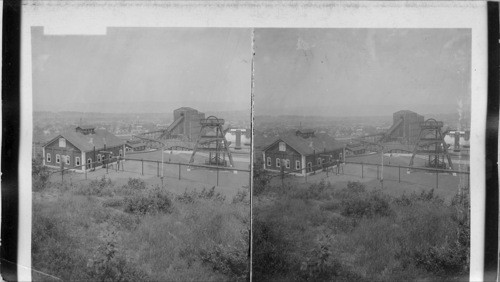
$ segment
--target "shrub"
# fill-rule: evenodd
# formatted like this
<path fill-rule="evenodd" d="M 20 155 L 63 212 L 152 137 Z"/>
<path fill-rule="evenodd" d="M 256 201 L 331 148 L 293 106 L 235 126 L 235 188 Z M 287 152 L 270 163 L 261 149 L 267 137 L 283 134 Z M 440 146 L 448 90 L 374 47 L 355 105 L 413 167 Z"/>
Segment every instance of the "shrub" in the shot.
<path fill-rule="evenodd" d="M 144 215 L 146 214 L 165 213 L 170 213 L 172 210 L 172 206 L 171 195 L 160 188 L 156 187 L 147 193 L 143 193 L 131 196 L 125 199 L 125 212 Z"/>
<path fill-rule="evenodd" d="M 379 192 L 372 192 L 367 195 L 358 195 L 343 199 L 341 203 L 341 213 L 343 216 L 347 216 L 359 218 L 364 217 L 372 217 L 377 215 L 382 216 L 388 216 L 392 214 L 392 210 L 390 206 L 388 198 L 384 196 Z"/>
<path fill-rule="evenodd" d="M 314 199 L 321 200 L 329 197 L 328 193 L 327 195 L 327 190 L 331 190 L 333 187 L 331 183 L 330 182 L 326 183 L 323 178 L 319 183 L 313 183 L 308 186 L 310 187 L 304 188 L 292 188 L 290 193 L 290 197 L 294 198 L 307 199 Z"/>
<path fill-rule="evenodd" d="M 118 207 L 123 205 L 124 204 L 124 200 L 120 198 L 111 198 L 104 200 L 103 204 L 102 202 L 103 207 Z"/>
<path fill-rule="evenodd" d="M 77 194 L 89 196 L 113 196 L 113 193 L 114 194 L 112 190 L 113 186 L 111 179 L 107 178 L 106 179 L 104 175 L 101 179 L 97 180 L 93 180 L 88 184 L 87 185 L 83 184 L 77 187 L 76 191 L 74 192 Z"/>
<path fill-rule="evenodd" d="M 190 204 L 194 203 L 199 199 L 211 200 L 215 201 L 224 202 L 225 200 L 225 195 L 224 195 L 219 192 L 215 192 L 215 186 L 214 186 L 210 189 L 203 188 L 201 192 L 197 192 L 196 188 L 190 192 L 187 192 L 187 188 L 182 195 L 180 195 L 175 198 L 178 201 L 182 203 Z"/>
<path fill-rule="evenodd" d="M 294 242 L 290 242 L 287 240 L 286 231 L 280 223 L 265 221 L 259 218 L 254 218 L 252 226 L 253 238 L 253 247 L 252 262 L 254 279 L 258 281 L 271 279 L 271 277 L 278 276 L 290 271 L 291 263 L 288 258 L 294 246 Z"/>
<path fill-rule="evenodd" d="M 219 192 L 215 192 L 215 186 L 214 186 L 210 189 L 203 188 L 201 192 L 199 193 L 198 198 L 212 200 L 217 201 L 221 201 L 221 202 L 225 201 L 225 195 L 224 195 Z"/>
<path fill-rule="evenodd" d="M 51 206 L 48 210 L 45 206 L 35 203 L 33 206 L 32 220 L 33 224 L 32 229 L 32 267 L 39 271 L 53 275 L 64 280 L 68 280 L 71 278 L 87 279 L 85 271 L 85 260 L 80 251 L 81 243 L 72 236 L 70 232 L 74 227 L 66 220 L 62 214 L 53 213 L 54 208 Z"/>
<path fill-rule="evenodd" d="M 97 248 L 93 258 L 88 260 L 87 267 L 88 276 L 96 281 L 133 281 L 148 280 L 147 274 L 132 265 L 133 264 L 128 263 L 126 258 L 118 252 L 116 245 L 115 232 L 110 232 L 104 238 L 105 242 Z"/>
<path fill-rule="evenodd" d="M 263 167 L 263 162 L 264 161 L 260 160 L 256 162 L 255 161 L 253 168 L 253 187 L 252 191 L 254 196 L 257 196 L 263 193 L 266 189 L 270 182 L 271 176 L 268 171 L 264 170 Z"/>
<path fill-rule="evenodd" d="M 40 191 L 45 189 L 49 183 L 50 173 L 49 169 L 43 165 L 40 159 L 32 159 L 32 187 L 33 191 Z"/>
<path fill-rule="evenodd" d="M 215 247 L 207 251 L 202 251 L 200 255 L 203 262 L 207 264 L 211 265 L 213 270 L 229 276 L 232 279 L 242 279 L 247 277 L 248 264 L 247 253 L 237 248 L 229 246 L 223 246 L 219 244 L 214 246 Z"/>
<path fill-rule="evenodd" d="M 299 274 L 302 279 L 306 281 L 330 281 L 341 280 L 352 281 L 361 280 L 361 276 L 349 269 L 333 256 L 332 248 L 328 242 L 332 239 L 327 235 L 325 236 L 321 236 L 315 243 L 315 247 L 308 251 L 303 261 L 302 261 Z"/>
<path fill-rule="evenodd" d="M 443 204 L 444 200 L 437 195 L 434 194 L 434 189 L 432 189 L 428 191 L 423 190 L 420 194 L 416 194 L 414 191 L 410 196 L 408 196 L 404 194 L 398 198 L 393 199 L 393 203 L 400 206 L 409 206 L 414 204 L 418 202 L 431 202 L 439 204 Z"/>
<path fill-rule="evenodd" d="M 366 186 L 358 181 L 349 181 L 347 185 L 347 190 L 352 193 L 364 193 L 366 190 Z"/>
<path fill-rule="evenodd" d="M 246 190 L 239 190 L 235 196 L 233 197 L 232 202 L 233 204 L 242 203 L 248 203 L 248 199 L 247 201 L 246 198 L 248 194 Z"/>
<path fill-rule="evenodd" d="M 129 178 L 127 184 L 123 186 L 125 187 L 123 188 L 127 188 L 135 190 L 145 190 L 146 188 L 146 184 L 142 179 L 138 178 Z"/>

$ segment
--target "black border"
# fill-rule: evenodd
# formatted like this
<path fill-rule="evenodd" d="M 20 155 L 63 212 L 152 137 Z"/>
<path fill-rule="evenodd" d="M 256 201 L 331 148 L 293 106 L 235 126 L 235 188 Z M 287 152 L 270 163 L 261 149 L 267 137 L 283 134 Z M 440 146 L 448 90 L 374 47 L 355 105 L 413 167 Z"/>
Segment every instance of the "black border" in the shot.
<path fill-rule="evenodd" d="M 488 24 L 488 89 L 486 129 L 485 155 L 485 174 L 486 178 L 485 195 L 485 224 L 484 265 L 484 281 L 497 281 L 498 252 L 499 202 L 498 159 L 498 137 L 499 115 L 499 95 L 500 91 L 499 76 L 500 51 L 499 44 L 499 2 L 487 2 Z"/>
<path fill-rule="evenodd" d="M 10 281 L 18 281 L 17 268 L 18 232 L 19 222 L 19 193 L 18 189 L 19 179 L 18 173 L 20 136 L 20 51 L 21 1 L 4 0 L 3 4 L 2 39 L 2 145 L 1 160 L 2 164 L 1 202 L 2 200 L 0 263 L 0 271 L 3 279 Z M 488 102 L 487 107 L 485 171 L 486 178 L 485 221 L 484 270 L 484 281 L 493 281 L 497 279 L 499 255 L 498 229 L 499 225 L 499 194 L 498 165 L 498 143 L 500 76 L 499 67 L 500 63 L 499 28 L 499 2 L 487 2 L 488 22 Z"/>
<path fill-rule="evenodd" d="M 3 2 L 2 45 L 2 116 L 3 121 L 2 130 L 2 139 L 1 166 L 2 172 L 1 195 L 2 206 L 1 225 L 1 247 L 0 262 L 2 278 L 8 281 L 14 281 L 18 279 L 17 266 L 18 236 L 19 218 L 19 178 L 18 173 L 20 136 L 20 53 L 21 1 L 10 1 L 8 0 Z"/>
<path fill-rule="evenodd" d="M 19 215 L 19 192 L 18 188 L 19 180 L 18 174 L 20 135 L 20 45 L 21 5 L 21 1 L 4 1 L 3 8 L 3 15 L 2 32 L 3 36 L 2 45 L 2 117 L 3 121 L 2 132 L 2 152 L 1 156 L 2 166 L 2 183 L 1 187 L 2 205 L 1 246 L 1 274 L 4 279 L 10 281 L 17 280 L 17 262 Z"/>

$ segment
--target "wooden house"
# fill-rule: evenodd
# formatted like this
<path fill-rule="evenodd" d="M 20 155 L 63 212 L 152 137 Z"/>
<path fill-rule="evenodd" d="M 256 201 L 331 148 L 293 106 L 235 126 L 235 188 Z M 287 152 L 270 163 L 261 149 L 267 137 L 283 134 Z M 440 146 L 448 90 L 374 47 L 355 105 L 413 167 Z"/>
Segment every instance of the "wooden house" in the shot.
<path fill-rule="evenodd" d="M 323 169 L 328 166 L 332 166 L 344 161 L 345 151 L 345 144 L 335 141 L 335 139 L 324 133 L 316 133 L 312 130 L 298 130 L 279 137 L 273 142 L 263 149 L 264 169 L 272 171 L 284 171 L 284 172 L 303 176 L 309 173 Z"/>
<path fill-rule="evenodd" d="M 104 129 L 97 129 L 92 126 L 79 126 L 72 130 L 65 131 L 46 143 L 43 147 L 44 165 L 49 167 L 60 168 L 62 167 L 72 169 L 76 171 L 82 171 L 101 166 L 107 163 L 116 161 L 118 156 L 125 157 L 125 141 L 122 140 Z"/>

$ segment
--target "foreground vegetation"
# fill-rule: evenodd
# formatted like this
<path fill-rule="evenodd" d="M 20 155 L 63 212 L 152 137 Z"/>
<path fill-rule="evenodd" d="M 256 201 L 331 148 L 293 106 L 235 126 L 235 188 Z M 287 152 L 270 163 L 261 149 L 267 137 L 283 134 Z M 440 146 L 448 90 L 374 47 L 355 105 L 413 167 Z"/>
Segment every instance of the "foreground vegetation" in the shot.
<path fill-rule="evenodd" d="M 37 169 L 33 176 L 34 186 L 32 248 L 33 280 L 51 280 L 50 275 L 65 280 L 114 281 L 203 281 L 246 280 L 248 275 L 248 260 L 249 214 L 248 195 L 243 191 L 232 199 L 227 199 L 213 188 L 187 192 L 181 195 L 172 195 L 162 188 L 149 186 L 141 179 L 129 179 L 127 184 L 120 186 L 108 179 L 95 180 L 89 183 L 73 184 L 44 183 L 43 169 Z"/>
<path fill-rule="evenodd" d="M 269 187 L 269 182 L 260 174 L 260 179 L 254 180 L 253 233 L 253 276 L 256 281 L 337 281 L 403 281 L 420 279 L 433 281 L 454 280 L 468 280 L 470 235 L 469 214 L 469 193 L 458 195 L 449 203 L 434 195 L 433 190 L 416 194 L 406 195 L 396 198 L 377 190 L 368 191 L 364 185 L 358 182 L 351 182 L 337 187 L 329 183 L 312 184 L 307 189 L 294 187 Z"/>

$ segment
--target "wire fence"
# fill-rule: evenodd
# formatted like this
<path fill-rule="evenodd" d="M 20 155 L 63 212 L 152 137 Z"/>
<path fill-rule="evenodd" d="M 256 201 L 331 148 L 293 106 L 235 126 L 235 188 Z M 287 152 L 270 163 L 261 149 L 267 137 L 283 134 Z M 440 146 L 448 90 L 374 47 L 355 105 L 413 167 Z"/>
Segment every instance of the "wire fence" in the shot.
<path fill-rule="evenodd" d="M 50 177 L 51 181 L 73 184 L 90 180 L 96 180 L 105 177 L 118 177 L 125 178 L 129 177 L 152 178 L 157 178 L 163 184 L 164 181 L 176 180 L 181 181 L 187 180 L 215 186 L 236 187 L 248 187 L 250 182 L 250 169 L 245 169 L 195 164 L 190 164 L 175 162 L 158 161 L 141 159 L 115 157 L 99 162 L 95 162 L 66 168 L 62 164 L 60 169 L 52 171 Z"/>
<path fill-rule="evenodd" d="M 441 169 L 426 167 L 413 167 L 397 165 L 378 164 L 358 162 L 346 162 L 332 161 L 332 162 L 314 165 L 310 168 L 285 171 L 284 169 L 277 173 L 269 177 L 273 180 L 280 179 L 282 186 L 294 183 L 302 183 L 315 182 L 327 179 L 333 181 L 336 179 L 344 181 L 349 180 L 358 180 L 363 181 L 378 180 L 383 189 L 384 183 L 417 185 L 424 187 L 433 188 L 437 190 L 445 188 L 450 189 L 470 189 L 470 169 L 468 165 L 466 171 Z M 304 176 L 298 175 L 305 171 L 306 172 Z"/>

